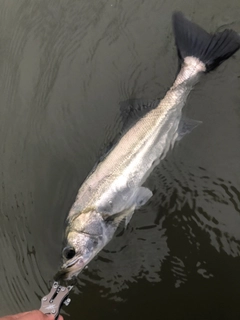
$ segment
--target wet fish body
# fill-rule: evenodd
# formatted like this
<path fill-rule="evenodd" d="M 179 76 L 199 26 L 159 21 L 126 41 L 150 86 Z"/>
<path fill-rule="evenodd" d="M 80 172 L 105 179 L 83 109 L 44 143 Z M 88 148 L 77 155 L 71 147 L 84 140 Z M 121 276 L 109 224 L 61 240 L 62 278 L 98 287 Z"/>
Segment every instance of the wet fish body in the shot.
<path fill-rule="evenodd" d="M 212 36 L 195 24 L 184 18 L 180 12 L 173 15 L 173 25 L 176 43 L 182 64 L 180 71 L 173 85 L 160 102 L 158 106 L 150 111 L 134 125 L 130 128 L 106 157 L 98 165 L 85 181 L 79 190 L 76 200 L 69 213 L 67 220 L 68 225 L 66 231 L 66 246 L 63 251 L 63 265 L 61 271 L 65 278 L 69 279 L 78 274 L 91 260 L 112 238 L 120 222 L 124 219 L 128 223 L 135 209 L 145 204 L 152 197 L 152 192 L 147 188 L 142 186 L 145 181 L 158 162 L 162 160 L 175 142 L 197 125 L 198 121 L 189 121 L 183 125 L 181 121 L 181 113 L 187 97 L 202 73 L 212 70 L 238 50 L 240 46 L 240 37 L 230 29 Z"/>

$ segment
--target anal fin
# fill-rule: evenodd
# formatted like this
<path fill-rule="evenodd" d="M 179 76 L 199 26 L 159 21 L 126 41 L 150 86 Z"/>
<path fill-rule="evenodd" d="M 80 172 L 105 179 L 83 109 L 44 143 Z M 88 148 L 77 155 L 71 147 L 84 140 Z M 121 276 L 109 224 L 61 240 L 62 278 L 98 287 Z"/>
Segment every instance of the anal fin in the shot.
<path fill-rule="evenodd" d="M 189 133 L 194 129 L 199 126 L 202 122 L 203 121 L 201 121 L 190 119 L 185 118 L 180 121 L 178 129 L 178 136 L 177 141 L 181 140 L 185 135 Z"/>

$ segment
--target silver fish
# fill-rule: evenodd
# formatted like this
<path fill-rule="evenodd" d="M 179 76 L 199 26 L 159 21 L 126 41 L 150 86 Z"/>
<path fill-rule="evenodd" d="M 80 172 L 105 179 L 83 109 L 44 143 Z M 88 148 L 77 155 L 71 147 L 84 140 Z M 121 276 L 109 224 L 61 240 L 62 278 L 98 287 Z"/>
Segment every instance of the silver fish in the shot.
<path fill-rule="evenodd" d="M 151 110 L 129 129 L 107 156 L 101 161 L 84 182 L 79 190 L 76 200 L 71 209 L 67 218 L 66 239 L 66 246 L 63 250 L 63 264 L 60 271 L 65 279 L 70 279 L 81 271 L 112 238 L 120 222 L 124 219 L 128 223 L 132 216 L 134 210 L 144 205 L 152 197 L 152 192 L 142 185 L 157 164 L 165 157 L 167 152 L 174 144 L 176 140 L 180 138 L 199 123 L 195 121 L 189 121 L 182 126 L 181 119 L 182 109 L 189 93 L 198 80 L 200 75 L 213 69 L 237 51 L 240 47 L 240 38 L 236 32 L 228 30 L 211 35 L 195 24 L 186 19 L 181 13 L 173 13 L 173 26 L 176 44 L 181 64 L 181 69 L 171 88 L 160 102 L 157 107 Z"/>

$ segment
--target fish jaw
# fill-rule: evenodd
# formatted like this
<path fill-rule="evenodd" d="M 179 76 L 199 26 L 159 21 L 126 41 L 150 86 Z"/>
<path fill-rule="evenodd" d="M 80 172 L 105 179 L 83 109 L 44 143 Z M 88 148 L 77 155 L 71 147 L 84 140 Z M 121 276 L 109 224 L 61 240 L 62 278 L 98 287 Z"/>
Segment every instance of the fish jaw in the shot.
<path fill-rule="evenodd" d="M 71 265 L 70 265 L 67 263 L 63 264 L 63 265 L 60 271 L 61 277 L 62 278 L 65 280 L 70 280 L 74 277 L 77 277 L 78 275 L 85 267 L 90 261 L 85 260 L 81 257 L 79 257 L 73 261 Z"/>
<path fill-rule="evenodd" d="M 60 272 L 61 277 L 65 280 L 69 280 L 78 275 L 99 252 L 111 239 L 117 227 L 117 225 L 110 222 L 106 222 L 103 218 L 101 214 L 93 210 L 89 210 L 88 212 L 79 213 L 81 214 L 70 220 L 67 228 L 65 237 L 66 247 L 63 249 L 62 258 L 63 263 Z"/>

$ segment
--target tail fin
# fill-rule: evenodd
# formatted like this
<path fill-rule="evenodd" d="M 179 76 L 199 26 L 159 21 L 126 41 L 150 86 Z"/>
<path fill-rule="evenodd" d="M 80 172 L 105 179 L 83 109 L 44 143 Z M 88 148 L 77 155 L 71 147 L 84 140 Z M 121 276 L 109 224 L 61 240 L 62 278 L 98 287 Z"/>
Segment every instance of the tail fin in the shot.
<path fill-rule="evenodd" d="M 217 33 L 212 35 L 208 33 L 198 25 L 188 20 L 184 17 L 182 13 L 178 12 L 173 14 L 173 27 L 175 36 L 175 40 L 178 51 L 178 55 L 182 61 L 185 57 L 192 56 L 197 58 L 205 64 L 207 72 L 211 71 L 235 53 L 240 47 L 240 37 L 235 31 L 226 29 L 222 32 Z"/>

